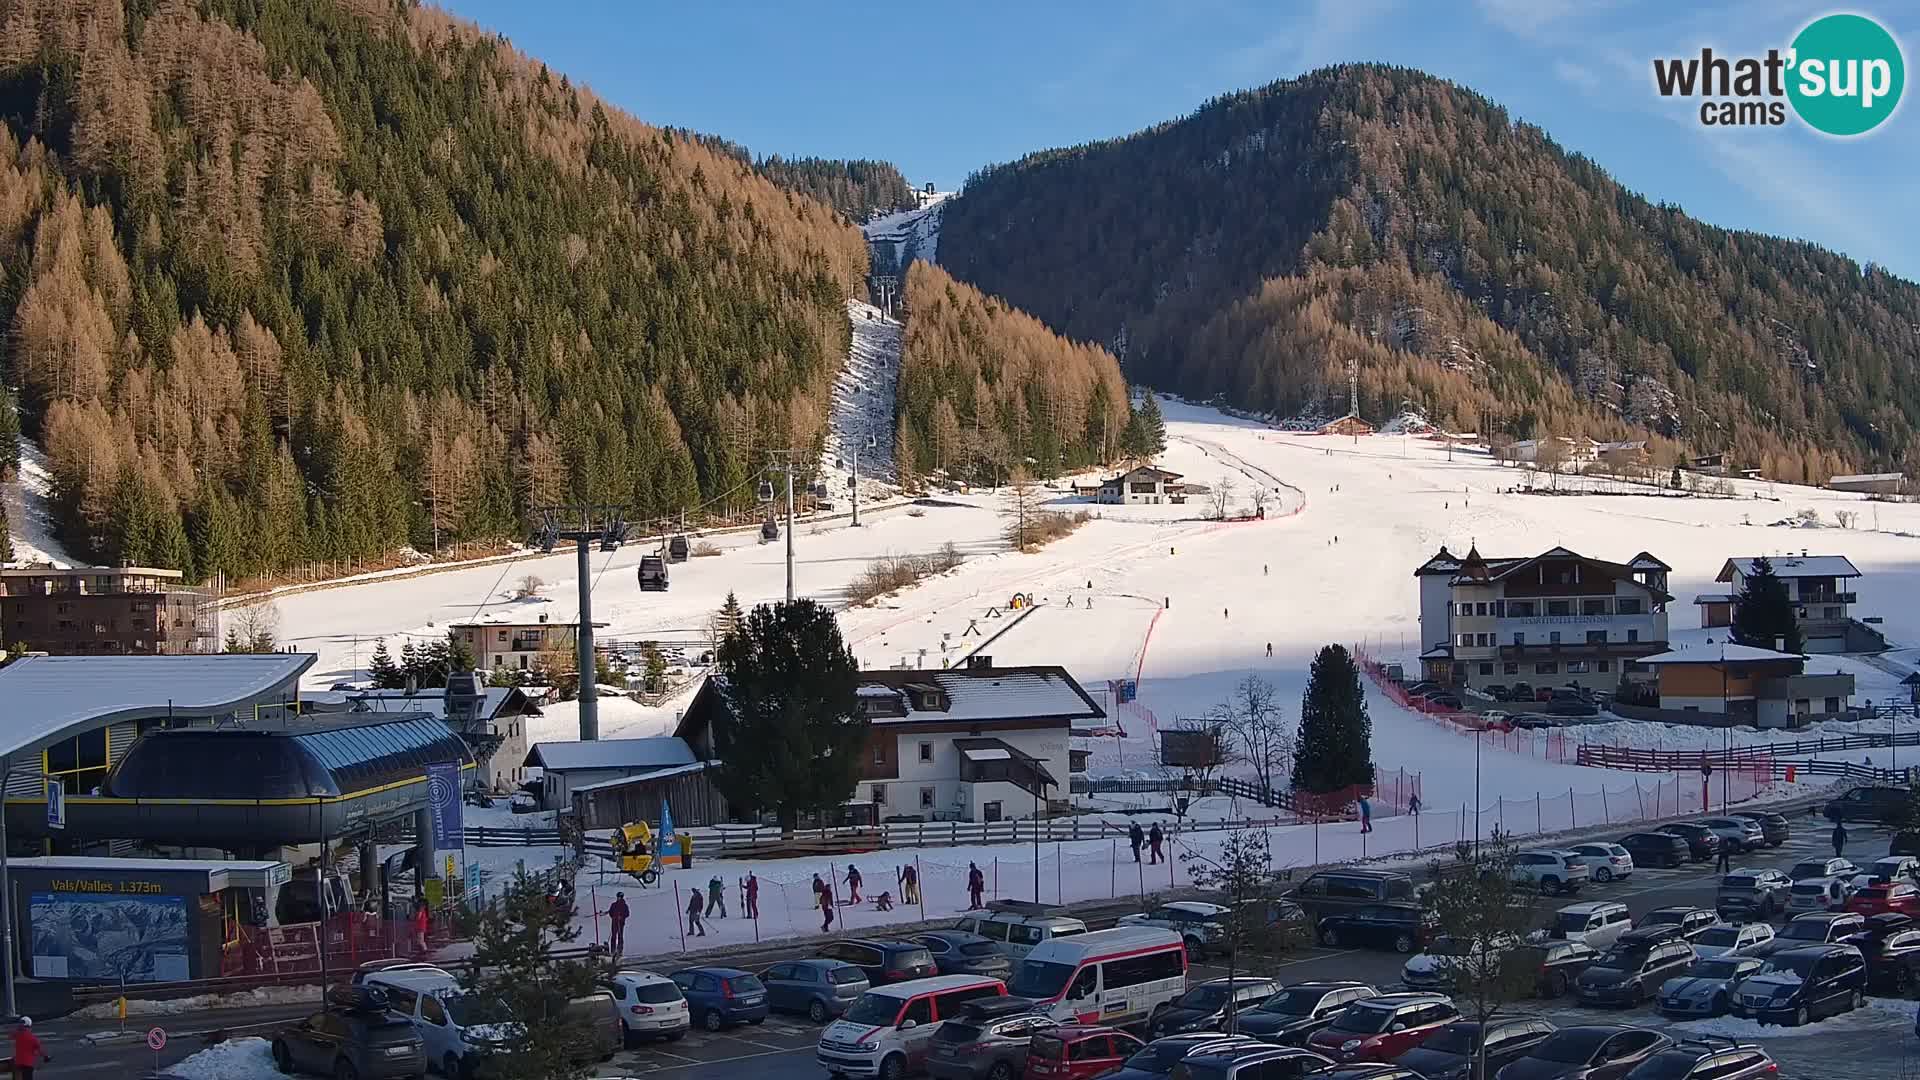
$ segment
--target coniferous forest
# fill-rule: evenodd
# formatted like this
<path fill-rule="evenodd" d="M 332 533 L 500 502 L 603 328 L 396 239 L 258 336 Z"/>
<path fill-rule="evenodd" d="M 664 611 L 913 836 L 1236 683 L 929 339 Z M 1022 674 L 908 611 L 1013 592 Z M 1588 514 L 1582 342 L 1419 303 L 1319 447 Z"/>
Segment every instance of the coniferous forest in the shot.
<path fill-rule="evenodd" d="M 897 403 L 895 459 L 903 484 L 935 473 L 975 483 L 1001 484 L 1017 469 L 1046 477 L 1120 457 L 1129 416 L 1127 390 L 1114 357 L 1101 347 L 1065 340 L 1034 318 L 953 278 L 936 266 L 917 260 L 908 269 L 903 293 L 906 315 Z"/>
<path fill-rule="evenodd" d="M 584 500 L 627 503 L 635 518 L 748 501 L 764 448 L 817 447 L 849 334 L 843 300 L 860 289 L 867 257 L 860 235 L 822 203 L 780 189 L 743 161 L 621 114 L 496 38 L 431 9 L 392 0 L 0 0 L 0 380 L 19 388 L 24 426 L 48 451 L 63 540 L 86 557 L 234 576 L 468 538 L 522 535 L 530 506 Z"/>
<path fill-rule="evenodd" d="M 1796 483 L 1868 466 L 1920 472 L 1920 287 L 1812 244 L 1714 227 L 1625 190 L 1600 168 L 1478 95 L 1413 70 L 1355 64 L 1215 99 L 1186 117 L 1122 138 L 1043 152 L 975 174 L 944 210 L 939 259 L 956 276 L 1021 307 L 1070 337 L 1111 343 L 1133 380 L 1286 416 L 1344 414 L 1349 360 L 1358 368 L 1363 413 L 1378 422 L 1408 404 L 1449 427 L 1512 436 L 1653 433 Z"/>

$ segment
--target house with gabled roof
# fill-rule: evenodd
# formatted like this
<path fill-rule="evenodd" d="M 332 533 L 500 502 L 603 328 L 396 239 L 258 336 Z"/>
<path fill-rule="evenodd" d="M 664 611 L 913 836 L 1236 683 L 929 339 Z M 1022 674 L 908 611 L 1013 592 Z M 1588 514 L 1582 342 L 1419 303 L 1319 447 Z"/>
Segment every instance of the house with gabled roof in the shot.
<path fill-rule="evenodd" d="M 1623 677 L 1649 677 L 1636 661 L 1667 649 L 1667 577 L 1672 567 L 1644 550 L 1622 563 L 1596 559 L 1559 546 L 1530 557 L 1483 557 L 1475 545 L 1462 557 L 1444 547 L 1414 571 L 1419 590 L 1423 677 L 1450 685 L 1476 687 L 1525 683 L 1536 688 L 1566 686 L 1612 690 Z"/>
<path fill-rule="evenodd" d="M 1171 496 L 1185 494 L 1179 482 L 1183 478 L 1181 474 L 1147 465 L 1141 465 L 1102 481 L 1095 500 L 1103 504 L 1161 504 L 1169 501 Z"/>
<path fill-rule="evenodd" d="M 1805 653 L 1873 652 L 1887 648 L 1879 632 L 1854 619 L 1853 606 L 1860 600 L 1855 583 L 1863 574 L 1843 555 L 1811 555 L 1803 550 L 1799 555 L 1785 554 L 1766 557 L 1776 577 L 1781 580 L 1794 607 Z M 1700 609 L 1702 627 L 1730 626 L 1737 614 L 1740 598 L 1760 556 L 1728 558 L 1714 580 L 1727 586 L 1724 591 L 1696 595 L 1693 602 Z"/>

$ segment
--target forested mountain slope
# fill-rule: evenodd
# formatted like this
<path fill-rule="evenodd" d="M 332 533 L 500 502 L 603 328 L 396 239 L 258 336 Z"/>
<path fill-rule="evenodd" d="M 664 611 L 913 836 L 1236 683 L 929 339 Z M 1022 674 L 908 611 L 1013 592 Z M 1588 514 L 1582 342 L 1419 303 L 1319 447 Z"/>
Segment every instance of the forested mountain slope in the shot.
<path fill-rule="evenodd" d="M 1860 466 L 1915 468 L 1920 406 L 1920 287 L 1811 244 L 1716 228 L 1623 189 L 1602 170 L 1478 95 L 1411 70 L 1346 65 L 1214 100 L 1190 116 L 1123 138 L 1041 153 L 978 173 L 945 208 L 939 261 L 956 276 L 1022 307 L 1070 337 L 1113 343 L 1132 379 L 1284 414 L 1345 412 L 1347 361 L 1358 362 L 1364 411 L 1378 420 L 1408 402 L 1451 426 L 1512 434 L 1654 432 L 1796 481 Z"/>
<path fill-rule="evenodd" d="M 384 0 L 0 0 L 0 376 L 20 388 L 25 426 L 47 449 L 67 545 L 91 557 L 237 575 L 473 536 L 520 535 L 529 506 L 581 499 L 629 504 L 634 518 L 753 499 L 750 481 L 769 447 L 816 447 L 849 336 L 844 301 L 859 289 L 868 264 L 862 236 L 821 203 L 779 189 L 744 162 L 621 114 L 495 38 L 428 8 Z"/>

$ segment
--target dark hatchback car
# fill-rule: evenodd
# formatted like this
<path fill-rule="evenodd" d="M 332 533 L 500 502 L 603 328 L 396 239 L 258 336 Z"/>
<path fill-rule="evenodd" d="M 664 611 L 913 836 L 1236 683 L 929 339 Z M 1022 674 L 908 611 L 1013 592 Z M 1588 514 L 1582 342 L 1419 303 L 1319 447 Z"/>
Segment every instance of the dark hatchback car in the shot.
<path fill-rule="evenodd" d="M 1825 805 L 1824 814 L 1832 822 L 1883 822 L 1896 820 L 1904 811 L 1910 796 L 1907 789 L 1896 787 L 1860 786 L 1852 789 Z"/>
<path fill-rule="evenodd" d="M 1627 934 L 1575 980 L 1576 996 L 1583 1004 L 1637 1005 L 1654 997 L 1661 985 L 1669 978 L 1682 974 L 1694 960 L 1692 946 L 1681 940 L 1664 941 L 1644 946 L 1626 940 Z"/>
<path fill-rule="evenodd" d="M 1634 1080 L 1770 1080 L 1778 1074 L 1778 1065 L 1770 1055 L 1756 1043 L 1733 1043 L 1723 1039 L 1685 1040 L 1650 1057 L 1628 1075 Z"/>
<path fill-rule="evenodd" d="M 934 958 L 926 946 L 910 941 L 870 939 L 849 939 L 829 943 L 816 949 L 814 955 L 820 958 L 838 960 L 859 967 L 867 977 L 871 986 L 877 986 L 933 976 L 939 973 Z"/>
<path fill-rule="evenodd" d="M 1691 942 L 1719 921 L 1716 911 L 1690 905 L 1669 905 L 1654 909 L 1641 917 L 1635 929 L 1658 926 L 1676 926 L 1681 937 Z"/>
<path fill-rule="evenodd" d="M 1214 1033 L 1193 1033 L 1154 1040 L 1131 1056 L 1117 1072 L 1109 1074 L 1106 1080 L 1156 1080 L 1169 1076 L 1179 1062 L 1190 1056 L 1204 1056 L 1241 1047 L 1252 1049 L 1266 1045 L 1243 1036 L 1227 1036 Z"/>
<path fill-rule="evenodd" d="M 1641 832 L 1624 836 L 1618 841 L 1619 845 L 1627 849 L 1637 867 L 1680 867 L 1691 858 L 1691 847 L 1683 837 L 1661 832 Z"/>
<path fill-rule="evenodd" d="M 424 1044 L 409 1020 L 387 1012 L 386 994 L 376 989 L 348 986 L 328 995 L 329 1009 L 314 1014 L 277 1034 L 270 1051 L 281 1074 L 306 1073 L 337 1077 L 360 1077 L 369 1080 L 420 1076 L 426 1071 Z"/>
<path fill-rule="evenodd" d="M 1591 947 L 1579 942 L 1558 942 L 1530 943 L 1515 947 L 1514 963 L 1531 964 L 1536 971 L 1534 989 L 1536 996 L 1549 998 L 1558 997 L 1569 991 L 1581 973 L 1597 961 L 1600 954 Z"/>
<path fill-rule="evenodd" d="M 1003 996 L 977 999 L 963 1005 L 959 1015 L 942 1020 L 929 1043 L 925 1069 L 934 1080 L 1010 1080 L 1024 1074 L 1032 1036 L 1059 1026 L 1057 1021 L 1039 1012 L 1037 1004 L 1028 999 Z"/>
<path fill-rule="evenodd" d="M 1459 1021 L 1447 1025 L 1416 1048 L 1399 1056 L 1392 1063 L 1413 1070 L 1429 1080 L 1455 1080 L 1469 1076 L 1472 1070 L 1482 1025 L 1475 1021 Z M 1485 1042 L 1485 1074 L 1490 1077 L 1500 1068 L 1530 1052 L 1556 1032 L 1554 1026 L 1546 1021 L 1523 1018 L 1497 1021 L 1487 1026 Z"/>
<path fill-rule="evenodd" d="M 1751 810 L 1734 812 L 1729 816 L 1751 820 L 1761 825 L 1763 836 L 1763 842 L 1770 847 L 1777 847 L 1783 844 L 1790 838 L 1791 832 L 1790 822 L 1785 815 L 1776 812 Z"/>
<path fill-rule="evenodd" d="M 1848 936 L 1866 930 L 1868 925 L 1866 918 L 1856 913 L 1844 912 L 1840 913 L 1808 913 L 1792 918 L 1773 939 L 1750 950 L 1748 954 L 1765 958 L 1778 953 L 1807 946 L 1836 943 Z"/>
<path fill-rule="evenodd" d="M 1175 1064 L 1171 1073 L 1173 1080 L 1294 1080 L 1310 1075 L 1319 1080 L 1333 1063 L 1323 1056 L 1298 1048 L 1276 1047 L 1255 1043 L 1222 1047 L 1204 1047 Z"/>
<path fill-rule="evenodd" d="M 1841 943 L 1853 946 L 1861 951 L 1867 966 L 1868 987 L 1870 991 L 1909 997 L 1920 984 L 1920 925 L 1912 917 L 1898 913 L 1886 913 L 1867 917 L 1867 929 L 1841 938 Z"/>
<path fill-rule="evenodd" d="M 1430 921 L 1416 908 L 1385 905 L 1360 908 L 1327 916 L 1319 921 L 1318 932 L 1320 942 L 1327 947 L 1361 946 L 1390 949 L 1403 954 L 1411 954 L 1426 943 L 1431 930 Z"/>
<path fill-rule="evenodd" d="M 871 986 L 863 971 L 853 965 L 834 960 L 811 958 L 775 963 L 758 974 L 765 986 L 769 1008 L 777 1011 L 806 1014 L 814 1023 L 822 1024 L 843 1014 Z"/>
<path fill-rule="evenodd" d="M 932 956 L 939 974 L 979 975 L 1005 980 L 1011 975 L 1012 961 L 997 952 L 995 944 L 984 936 L 965 931 L 947 929 L 930 931 L 911 936 L 910 940 L 925 947 Z"/>
<path fill-rule="evenodd" d="M 1497 1074 L 1497 1080 L 1617 1080 L 1654 1055 L 1671 1047 L 1675 1040 L 1656 1031 L 1616 1025 L 1594 1025 L 1561 1029 L 1528 1054 L 1503 1067 Z"/>
<path fill-rule="evenodd" d="M 1301 1045 L 1315 1032 L 1326 1026 L 1351 1003 L 1378 996 L 1380 992 L 1369 984 L 1352 981 L 1304 982 L 1287 987 L 1252 1009 L 1236 1016 L 1236 1032 L 1276 1045 Z"/>
<path fill-rule="evenodd" d="M 1678 822 L 1659 826 L 1655 831 L 1679 837 L 1686 841 L 1692 861 L 1703 861 L 1717 857 L 1723 842 L 1722 838 L 1711 829 L 1701 824 L 1690 822 Z"/>
<path fill-rule="evenodd" d="M 1251 1010 L 1280 991 L 1277 985 L 1271 978 L 1242 976 L 1231 979 L 1221 978 L 1201 982 L 1170 1003 L 1153 1011 L 1147 1026 L 1149 1036 L 1154 1038 L 1197 1031 L 1221 1031 L 1226 1021 L 1230 1003 L 1235 1014 Z"/>
<path fill-rule="evenodd" d="M 1858 1008 L 1863 1003 L 1866 980 L 1866 964 L 1858 949 L 1848 945 L 1825 945 L 1781 951 L 1767 958 L 1765 969 L 1740 983 L 1731 1008 L 1735 1016 L 1764 1022 L 1798 1025 Z"/>

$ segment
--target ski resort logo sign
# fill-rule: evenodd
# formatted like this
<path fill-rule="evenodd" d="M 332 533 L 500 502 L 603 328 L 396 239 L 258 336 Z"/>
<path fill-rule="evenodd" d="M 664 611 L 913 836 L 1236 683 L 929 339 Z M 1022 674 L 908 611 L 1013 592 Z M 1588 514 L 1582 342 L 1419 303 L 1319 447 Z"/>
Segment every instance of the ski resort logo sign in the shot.
<path fill-rule="evenodd" d="M 1713 127 L 1783 126 L 1790 112 L 1803 123 L 1822 134 L 1843 138 L 1867 134 L 1883 125 L 1896 111 L 1904 91 L 1905 73 L 1904 55 L 1898 40 L 1876 20 L 1854 13 L 1836 13 L 1817 18 L 1800 30 L 1786 49 L 1768 49 L 1764 56 L 1728 57 L 1703 47 L 1698 56 L 1653 59 L 1655 88 L 1663 98 L 1698 98 L 1700 124 Z"/>

